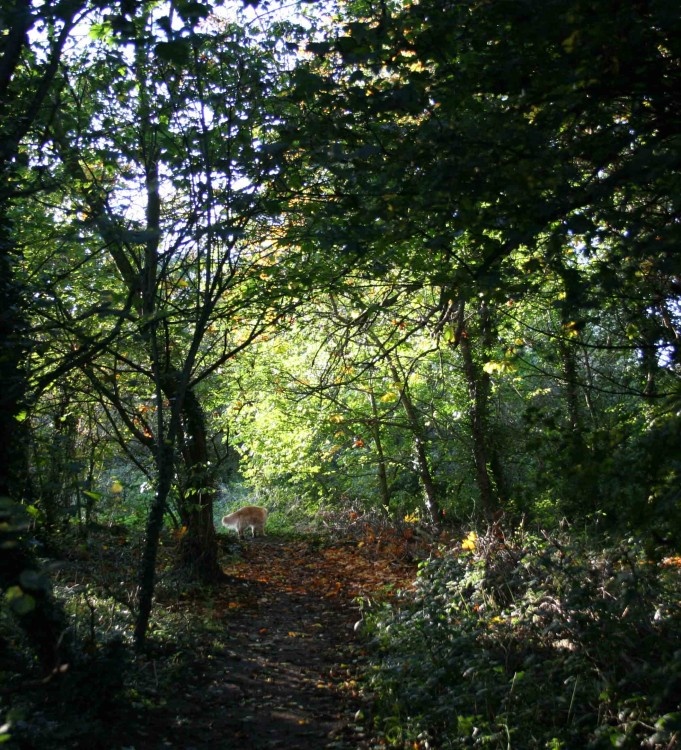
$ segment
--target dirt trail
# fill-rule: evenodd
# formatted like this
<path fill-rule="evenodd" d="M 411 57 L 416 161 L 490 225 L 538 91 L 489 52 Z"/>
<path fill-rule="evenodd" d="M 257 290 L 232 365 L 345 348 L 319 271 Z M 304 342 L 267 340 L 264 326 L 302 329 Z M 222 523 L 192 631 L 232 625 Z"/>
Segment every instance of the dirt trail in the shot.
<path fill-rule="evenodd" d="M 360 616 L 356 596 L 373 595 L 387 586 L 409 585 L 415 569 L 392 554 L 381 553 L 380 547 L 351 541 L 321 548 L 310 541 L 283 542 L 271 536 L 242 543 L 241 560 L 223 568 L 229 580 L 216 591 L 210 601 L 200 604 L 206 629 L 197 645 L 197 656 L 183 667 L 181 683 L 163 710 L 152 712 L 135 739 L 134 750 L 226 748 L 237 750 L 318 750 L 322 748 L 356 749 L 370 747 L 361 723 L 355 720 L 356 712 L 367 710 L 355 688 L 354 679 L 361 667 L 362 652 L 353 627 Z"/>

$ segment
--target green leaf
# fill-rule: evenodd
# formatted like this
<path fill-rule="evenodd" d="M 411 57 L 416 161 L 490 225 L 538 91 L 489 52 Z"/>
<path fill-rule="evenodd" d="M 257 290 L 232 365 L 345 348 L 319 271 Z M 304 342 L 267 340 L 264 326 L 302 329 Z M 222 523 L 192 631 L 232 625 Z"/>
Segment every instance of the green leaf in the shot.
<path fill-rule="evenodd" d="M 210 14 L 210 7 L 206 4 L 198 2 L 193 2 L 179 2 L 176 6 L 179 14 L 185 22 L 189 22 L 193 25 L 197 23 L 199 20 L 207 18 Z"/>
<path fill-rule="evenodd" d="M 92 24 L 89 31 L 89 35 L 93 40 L 106 41 L 113 39 L 113 30 L 111 24 L 107 21 L 103 21 L 105 22 Z"/>
<path fill-rule="evenodd" d="M 307 49 L 311 52 L 316 55 L 323 56 L 329 53 L 332 47 L 332 42 L 311 42 L 307 44 Z"/>
<path fill-rule="evenodd" d="M 655 723 L 655 729 L 670 732 L 677 732 L 681 730 L 681 712 L 672 712 L 660 717 Z"/>
<path fill-rule="evenodd" d="M 328 83 L 325 77 L 308 71 L 303 69 L 295 70 L 294 77 L 294 83 L 296 87 L 298 95 L 304 97 L 315 94 L 327 88 Z"/>
<path fill-rule="evenodd" d="M 168 42 L 159 42 L 155 48 L 155 52 L 158 58 L 170 62 L 180 65 L 186 64 L 190 58 L 191 46 L 188 40 L 184 39 L 179 39 Z"/>
<path fill-rule="evenodd" d="M 35 599 L 30 595 L 25 593 L 20 586 L 12 586 L 7 591 L 5 596 L 12 611 L 19 616 L 23 616 L 30 613 L 35 607 Z"/>
<path fill-rule="evenodd" d="M 456 336 L 456 328 L 453 323 L 448 323 L 443 327 L 442 332 L 443 341 L 448 344 L 454 343 Z"/>

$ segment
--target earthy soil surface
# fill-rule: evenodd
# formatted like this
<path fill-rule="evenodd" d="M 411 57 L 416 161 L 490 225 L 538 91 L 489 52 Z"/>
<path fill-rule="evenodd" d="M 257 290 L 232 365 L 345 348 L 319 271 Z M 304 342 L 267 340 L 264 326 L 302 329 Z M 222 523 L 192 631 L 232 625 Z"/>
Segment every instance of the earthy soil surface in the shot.
<path fill-rule="evenodd" d="M 231 748 L 238 750 L 318 750 L 322 748 L 367 748 L 375 745 L 366 729 L 371 708 L 357 690 L 356 680 L 363 667 L 362 641 L 354 626 L 361 616 L 357 597 L 389 596 L 391 588 L 409 586 L 416 570 L 409 558 L 407 540 L 350 539 L 327 546 L 311 540 L 283 540 L 268 536 L 240 542 L 238 555 L 225 565 L 226 582 L 211 591 L 210 596 L 196 596 L 181 605 L 202 628 L 192 625 L 193 647 L 175 655 L 175 668 L 169 655 L 138 667 L 147 673 L 146 701 L 140 708 L 128 746 L 137 750 Z M 160 669 L 158 696 L 149 696 L 151 673 Z"/>

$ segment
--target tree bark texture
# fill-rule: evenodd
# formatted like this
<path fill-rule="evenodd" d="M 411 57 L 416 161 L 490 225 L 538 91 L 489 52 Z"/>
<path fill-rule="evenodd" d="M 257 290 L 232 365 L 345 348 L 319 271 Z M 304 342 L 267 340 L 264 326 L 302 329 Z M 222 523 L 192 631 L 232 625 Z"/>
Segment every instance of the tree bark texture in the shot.
<path fill-rule="evenodd" d="M 186 520 L 187 531 L 182 538 L 180 548 L 182 564 L 192 572 L 192 577 L 205 582 L 213 582 L 220 579 L 222 573 L 218 561 L 218 549 L 213 517 L 215 491 L 204 415 L 199 399 L 192 390 L 187 390 L 184 397 L 182 443 L 181 448 L 187 475 L 187 487 L 182 515 Z"/>

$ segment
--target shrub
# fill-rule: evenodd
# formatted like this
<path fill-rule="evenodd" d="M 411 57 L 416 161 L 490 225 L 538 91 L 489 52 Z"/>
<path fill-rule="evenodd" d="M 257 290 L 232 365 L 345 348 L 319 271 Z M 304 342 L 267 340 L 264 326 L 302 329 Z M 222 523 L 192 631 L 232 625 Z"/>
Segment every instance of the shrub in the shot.
<path fill-rule="evenodd" d="M 447 549 L 421 566 L 415 592 L 402 593 L 397 606 L 369 609 L 364 619 L 374 647 L 373 666 L 366 687 L 376 696 L 378 729 L 389 744 L 444 748 L 493 747 L 514 748 L 671 748 L 681 728 L 681 617 L 678 606 L 681 587 L 678 568 L 648 563 L 635 543 L 596 553 L 585 545 L 542 538 L 524 538 L 510 543 L 470 536 L 461 550 Z"/>

